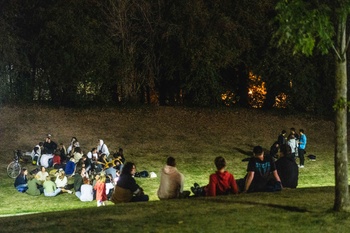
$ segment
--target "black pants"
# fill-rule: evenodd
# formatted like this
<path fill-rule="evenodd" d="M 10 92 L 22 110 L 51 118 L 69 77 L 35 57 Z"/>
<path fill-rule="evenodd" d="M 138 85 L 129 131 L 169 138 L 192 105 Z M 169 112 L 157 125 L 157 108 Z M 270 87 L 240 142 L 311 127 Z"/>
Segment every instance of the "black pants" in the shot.
<path fill-rule="evenodd" d="M 305 150 L 304 149 L 300 149 L 299 147 L 298 152 L 298 154 L 300 162 L 300 166 L 303 166 L 304 164 L 304 156 Z"/>

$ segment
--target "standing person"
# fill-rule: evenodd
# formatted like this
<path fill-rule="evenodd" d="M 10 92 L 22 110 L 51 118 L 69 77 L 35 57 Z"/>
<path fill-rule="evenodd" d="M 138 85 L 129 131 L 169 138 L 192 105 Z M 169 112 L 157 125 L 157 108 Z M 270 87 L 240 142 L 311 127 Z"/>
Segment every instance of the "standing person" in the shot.
<path fill-rule="evenodd" d="M 210 175 L 209 180 L 209 184 L 206 186 L 202 188 L 198 187 L 198 183 L 195 183 L 194 187 L 191 188 L 193 193 L 197 196 L 212 196 L 214 197 L 218 195 L 220 195 L 237 194 L 239 190 L 235 179 L 233 175 L 227 171 L 226 170 L 226 159 L 221 156 L 219 156 L 215 158 L 214 163 L 217 169 L 215 173 Z"/>
<path fill-rule="evenodd" d="M 298 148 L 298 144 L 294 134 L 290 134 L 288 137 L 287 144 L 291 148 L 291 152 L 290 156 L 295 160 Z"/>
<path fill-rule="evenodd" d="M 282 187 L 281 186 L 281 182 L 280 178 L 276 169 L 275 163 L 270 156 L 264 156 L 264 152 L 262 146 L 255 146 L 253 150 L 254 155 L 248 163 L 247 170 L 247 174 L 245 178 L 245 182 L 243 192 L 250 192 L 273 191 L 280 191 Z"/>
<path fill-rule="evenodd" d="M 278 137 L 277 141 L 279 145 L 280 146 L 284 144 L 286 144 L 286 130 L 282 130 Z"/>
<path fill-rule="evenodd" d="M 291 128 L 290 129 L 290 135 L 294 134 L 292 135 L 294 135 L 296 140 L 298 141 L 299 140 L 299 136 L 296 132 L 295 128 L 293 127 Z"/>
<path fill-rule="evenodd" d="M 298 184 L 298 176 L 299 172 L 298 170 L 298 166 L 295 161 L 295 160 L 291 154 L 292 152 L 291 147 L 288 145 L 284 145 L 280 147 L 279 155 L 279 159 L 275 162 L 277 171 L 281 181 L 283 187 L 292 188 L 296 188 Z"/>
<path fill-rule="evenodd" d="M 28 170 L 26 168 L 22 168 L 22 169 L 20 173 L 16 178 L 14 183 L 14 187 L 20 192 L 26 192 L 26 191 L 28 188 L 27 180 Z"/>
<path fill-rule="evenodd" d="M 107 198 L 106 189 L 106 177 L 104 173 L 101 173 L 98 180 L 95 185 L 94 188 L 95 191 L 96 189 L 96 195 L 97 207 L 104 206 L 106 205 Z"/>
<path fill-rule="evenodd" d="M 304 160 L 305 160 L 304 158 L 305 150 L 307 142 L 307 138 L 305 134 L 303 129 L 300 129 L 299 132 L 300 137 L 299 140 L 298 154 L 300 163 L 299 167 L 302 168 L 304 168 Z"/>
<path fill-rule="evenodd" d="M 111 201 L 116 204 L 118 203 L 127 202 L 133 202 L 148 201 L 149 199 L 148 195 L 145 195 L 142 188 L 138 185 L 133 177 L 134 176 L 136 172 L 136 168 L 135 164 L 131 162 L 127 162 L 124 166 L 121 174 L 118 180 L 111 198 Z"/>
<path fill-rule="evenodd" d="M 57 148 L 57 144 L 53 141 L 51 139 L 51 134 L 48 134 L 43 145 L 44 149 L 44 153 L 47 154 L 53 154 Z"/>
<path fill-rule="evenodd" d="M 177 170 L 175 158 L 171 157 L 168 157 L 166 163 L 164 167 L 161 171 L 160 180 L 160 184 L 159 188 L 157 192 L 158 197 L 160 200 L 177 198 L 189 196 L 189 192 L 183 191 L 184 183 L 184 175 Z"/>

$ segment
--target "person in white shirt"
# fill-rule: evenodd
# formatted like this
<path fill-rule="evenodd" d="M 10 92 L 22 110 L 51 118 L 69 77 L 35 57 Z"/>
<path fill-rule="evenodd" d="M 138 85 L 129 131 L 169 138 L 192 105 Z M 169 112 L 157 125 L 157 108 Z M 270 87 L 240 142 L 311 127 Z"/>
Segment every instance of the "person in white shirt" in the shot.
<path fill-rule="evenodd" d="M 104 154 L 108 157 L 110 153 L 107 146 L 102 139 L 99 139 L 97 147 L 97 150 L 99 154 Z"/>
<path fill-rule="evenodd" d="M 75 194 L 80 200 L 84 202 L 87 201 L 92 201 L 93 199 L 93 187 L 90 183 L 90 180 L 86 177 L 84 177 L 83 180 L 83 184 L 80 189 L 80 191 L 77 191 Z"/>
<path fill-rule="evenodd" d="M 49 176 L 48 172 L 47 172 L 45 167 L 43 166 L 41 166 L 41 171 L 40 171 L 35 175 L 37 175 L 37 179 L 42 183 L 46 181 L 46 177 Z"/>

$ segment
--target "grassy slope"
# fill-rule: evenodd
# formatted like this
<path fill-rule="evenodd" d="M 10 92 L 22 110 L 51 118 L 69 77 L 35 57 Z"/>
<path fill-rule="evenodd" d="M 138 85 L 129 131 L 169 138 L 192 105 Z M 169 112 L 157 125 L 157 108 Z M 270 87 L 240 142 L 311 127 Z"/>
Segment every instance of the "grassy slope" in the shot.
<path fill-rule="evenodd" d="M 285 190 L 280 194 L 254 194 L 212 199 L 188 200 L 161 202 L 157 201 L 156 192 L 159 182 L 158 178 L 137 180 L 149 195 L 153 203 L 131 204 L 96 209 L 94 202 L 82 203 L 73 196 L 66 194 L 50 199 L 43 197 L 31 197 L 15 192 L 12 185 L 13 181 L 5 176 L 5 169 L 12 156 L 12 150 L 16 149 L 29 150 L 48 133 L 52 134 L 55 141 L 67 145 L 72 136 L 77 136 L 85 153 L 95 146 L 98 138 L 102 138 L 109 147 L 110 151 L 114 151 L 119 147 L 123 147 L 127 160 L 135 162 L 139 171 L 143 170 L 159 172 L 167 156 L 172 154 L 177 160 L 178 169 L 183 172 L 186 178 L 185 189 L 189 189 L 193 181 L 205 185 L 208 181 L 208 175 L 214 171 L 213 160 L 218 154 L 228 159 L 228 169 L 238 178 L 244 177 L 246 166 L 241 160 L 250 154 L 253 146 L 259 144 L 268 150 L 282 129 L 297 128 L 304 128 L 308 137 L 307 153 L 317 154 L 317 162 L 306 161 L 306 168 L 300 171 L 299 187 L 334 186 L 333 151 L 333 126 L 331 122 L 308 117 L 284 116 L 254 110 L 192 109 L 165 107 L 158 108 L 86 110 L 3 107 L 0 111 L 0 144 L 3 149 L 0 155 L 3 162 L 0 166 L 1 170 L 0 200 L 1 200 L 0 214 L 8 214 L 71 210 L 73 216 L 82 211 L 74 209 L 84 208 L 82 228 L 87 227 L 86 221 L 90 221 L 95 229 L 108 229 L 107 224 L 119 229 L 120 219 L 123 218 L 125 232 L 132 230 L 139 232 L 142 230 L 160 232 L 171 229 L 191 232 L 196 228 L 200 232 L 212 232 L 216 227 L 220 229 L 230 229 L 237 225 L 242 230 L 248 231 L 265 229 L 269 231 L 277 227 L 271 219 L 281 219 L 280 227 L 289 230 L 298 228 L 293 222 L 308 226 L 313 232 L 321 226 L 326 227 L 328 221 L 332 222 L 334 215 L 324 212 L 332 207 L 333 195 L 333 188 Z M 70 213 L 56 213 L 54 217 L 48 215 L 45 225 L 56 225 L 54 220 Z M 11 219 L 0 218 L 10 231 L 10 226 L 17 227 Z M 96 212 L 104 211 L 106 215 L 95 215 L 96 221 L 85 217 Z M 75 222 L 76 217 L 64 218 L 65 226 L 71 221 Z M 31 222 L 38 217 L 30 216 L 21 217 Z M 257 224 L 257 219 L 265 214 L 270 219 L 264 219 Z M 339 226 L 331 224 L 326 233 Z M 246 223 L 250 220 L 255 222 L 256 227 Z M 34 224 L 33 229 L 40 229 L 40 225 Z M 124 218 L 119 213 L 126 213 Z M 314 191 L 316 198 L 311 197 Z M 322 199 L 323 205 L 318 205 Z"/>

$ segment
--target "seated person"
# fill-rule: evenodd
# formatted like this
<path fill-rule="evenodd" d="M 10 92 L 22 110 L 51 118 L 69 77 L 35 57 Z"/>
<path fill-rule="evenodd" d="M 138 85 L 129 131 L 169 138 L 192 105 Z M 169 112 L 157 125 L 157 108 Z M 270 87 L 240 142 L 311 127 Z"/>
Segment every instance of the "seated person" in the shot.
<path fill-rule="evenodd" d="M 81 191 L 76 191 L 75 194 L 80 200 L 81 201 L 92 201 L 93 199 L 93 187 L 90 183 L 90 180 L 86 177 L 84 177 L 83 180 L 83 185 L 81 185 L 80 190 Z"/>
<path fill-rule="evenodd" d="M 239 190 L 235 179 L 233 175 L 227 171 L 226 170 L 226 159 L 221 156 L 215 158 L 214 162 L 217 170 L 216 173 L 210 175 L 209 180 L 209 184 L 201 189 L 195 182 L 195 186 L 191 188 L 193 193 L 197 196 L 215 196 L 220 195 L 237 194 Z"/>
<path fill-rule="evenodd" d="M 112 195 L 111 200 L 115 204 L 123 202 L 129 202 L 148 201 L 149 199 L 148 195 L 145 195 L 142 188 L 138 185 L 133 177 L 136 173 L 136 169 L 135 164 L 131 162 L 127 162 L 124 166 L 124 167 L 115 187 L 114 191 Z"/>
<path fill-rule="evenodd" d="M 53 164 L 53 166 L 52 164 L 53 168 L 58 169 L 63 168 L 63 170 L 65 166 L 63 163 L 62 165 L 61 158 L 60 152 L 61 153 L 59 149 L 56 149 L 52 160 Z"/>
<path fill-rule="evenodd" d="M 160 200 L 177 198 L 189 196 L 189 191 L 187 191 L 183 192 L 184 182 L 184 178 L 183 174 L 178 171 L 176 167 L 176 163 L 175 158 L 171 157 L 168 157 L 167 160 L 166 164 L 161 171 L 160 180 L 160 185 L 157 192 L 158 197 Z"/>
<path fill-rule="evenodd" d="M 247 170 L 247 174 L 243 181 L 243 192 L 254 192 L 275 191 L 279 191 L 282 189 L 281 182 L 280 178 L 276 169 L 275 163 L 271 156 L 265 156 L 262 146 L 255 146 L 253 150 L 254 155 L 248 163 Z"/>
<path fill-rule="evenodd" d="M 65 170 L 64 170 L 67 176 L 71 176 L 74 175 L 76 168 L 76 166 L 74 158 L 71 158 L 67 163 L 65 167 Z"/>
<path fill-rule="evenodd" d="M 43 166 L 41 166 L 41 170 L 36 174 L 38 178 L 37 178 L 39 182 L 40 180 L 41 184 L 46 181 L 46 177 L 49 176 L 48 172 L 47 172 L 45 167 Z"/>
<path fill-rule="evenodd" d="M 40 160 L 40 165 L 45 167 L 46 168 L 51 167 L 53 163 L 52 161 L 53 155 L 54 154 L 49 153 L 51 154 L 42 154 Z"/>
<path fill-rule="evenodd" d="M 35 165 L 38 163 L 39 160 L 40 162 L 41 150 L 43 147 L 43 142 L 39 142 L 33 149 L 31 153 L 32 160 L 32 164 Z"/>
<path fill-rule="evenodd" d="M 28 170 L 26 168 L 22 168 L 22 169 L 20 173 L 16 178 L 14 183 L 14 187 L 20 192 L 26 192 L 26 191 L 28 188 L 27 180 Z"/>
<path fill-rule="evenodd" d="M 44 192 L 44 196 L 50 197 L 58 195 L 61 191 L 61 189 L 56 187 L 56 185 L 52 180 L 51 176 L 47 176 L 46 179 L 46 180 L 43 184 Z"/>
<path fill-rule="evenodd" d="M 107 176 L 109 175 L 111 178 L 112 183 L 115 184 L 116 184 L 117 180 L 117 170 L 114 168 L 112 163 L 110 163 L 112 162 L 108 163 L 108 168 L 104 170 L 104 171 Z"/>
<path fill-rule="evenodd" d="M 58 174 L 56 178 L 55 183 L 57 188 L 60 188 L 63 193 L 67 193 L 72 194 L 72 191 L 70 190 L 66 187 L 68 183 L 68 180 L 63 169 L 59 169 Z"/>
<path fill-rule="evenodd" d="M 46 138 L 44 144 L 43 142 L 44 153 L 47 154 L 53 154 L 54 152 L 57 148 L 57 144 L 53 141 L 51 140 L 51 136 L 49 133 Z"/>
<path fill-rule="evenodd" d="M 28 190 L 27 188 L 26 192 L 28 195 L 37 196 L 43 193 L 43 189 L 42 185 L 43 183 L 38 180 L 39 176 L 37 174 L 35 175 L 29 175 L 28 178 Z M 46 180 L 46 177 L 45 178 Z"/>
<path fill-rule="evenodd" d="M 297 163 L 296 163 L 290 146 L 286 144 L 280 147 L 280 150 L 279 159 L 275 162 L 277 171 L 281 181 L 283 187 L 292 188 L 296 188 L 298 184 L 298 176 L 299 172 Z"/>

